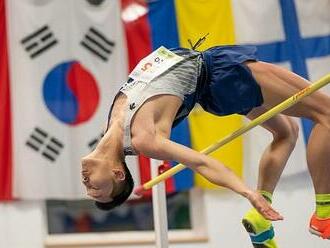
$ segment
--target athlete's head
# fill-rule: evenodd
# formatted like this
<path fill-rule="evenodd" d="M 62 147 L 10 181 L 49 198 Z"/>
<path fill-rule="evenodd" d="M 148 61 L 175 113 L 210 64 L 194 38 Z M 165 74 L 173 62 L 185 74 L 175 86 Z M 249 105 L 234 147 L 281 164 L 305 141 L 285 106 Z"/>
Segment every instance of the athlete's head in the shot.
<path fill-rule="evenodd" d="M 132 191 L 134 186 L 134 182 L 131 174 L 124 161 L 118 162 L 110 162 L 107 160 L 99 159 L 88 156 L 82 159 L 82 180 L 87 190 L 87 194 L 95 200 L 96 200 L 96 206 L 103 210 L 110 210 L 117 206 L 121 205 L 128 198 Z"/>

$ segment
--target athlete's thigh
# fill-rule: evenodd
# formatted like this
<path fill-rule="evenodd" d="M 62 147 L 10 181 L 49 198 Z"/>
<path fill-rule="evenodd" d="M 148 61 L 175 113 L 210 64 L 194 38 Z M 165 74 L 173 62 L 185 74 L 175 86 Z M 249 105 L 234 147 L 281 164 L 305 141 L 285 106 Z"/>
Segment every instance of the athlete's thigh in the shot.
<path fill-rule="evenodd" d="M 298 128 L 299 128 L 294 119 L 288 116 L 282 114 L 278 114 L 261 124 L 261 126 L 271 132 L 274 136 L 279 137 L 286 137 L 292 135 L 293 133 L 296 134 L 298 133 Z M 253 109 L 248 113 L 246 117 L 252 120 L 256 118 L 267 111 L 267 109 L 261 106 Z"/>
<path fill-rule="evenodd" d="M 261 62 L 256 62 L 254 63 L 248 63 L 247 66 L 249 67 L 257 82 L 261 88 L 264 100 L 263 106 L 267 109 L 269 109 L 282 102 L 296 93 L 310 85 L 310 82 L 297 75 L 283 68 L 272 64 Z M 320 115 L 328 114 L 330 106 L 330 97 L 320 91 L 318 91 L 304 98 L 299 102 L 283 112 L 285 114 L 298 117 L 305 117 L 316 120 L 320 118 Z"/>

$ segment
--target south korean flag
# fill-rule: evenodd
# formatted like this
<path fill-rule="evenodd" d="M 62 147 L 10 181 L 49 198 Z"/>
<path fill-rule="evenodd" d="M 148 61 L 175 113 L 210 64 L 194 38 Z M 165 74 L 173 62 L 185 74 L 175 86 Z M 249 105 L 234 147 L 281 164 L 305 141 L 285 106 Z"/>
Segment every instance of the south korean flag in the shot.
<path fill-rule="evenodd" d="M 39 1 L 33 0 L 9 0 L 7 4 L 11 89 L 13 128 L 14 186 L 14 197 L 27 199 L 62 198 L 79 198 L 85 195 L 84 189 L 80 181 L 80 158 L 94 149 L 100 138 L 113 97 L 127 77 L 127 60 L 123 29 L 120 14 L 120 1 L 54 0 Z"/>

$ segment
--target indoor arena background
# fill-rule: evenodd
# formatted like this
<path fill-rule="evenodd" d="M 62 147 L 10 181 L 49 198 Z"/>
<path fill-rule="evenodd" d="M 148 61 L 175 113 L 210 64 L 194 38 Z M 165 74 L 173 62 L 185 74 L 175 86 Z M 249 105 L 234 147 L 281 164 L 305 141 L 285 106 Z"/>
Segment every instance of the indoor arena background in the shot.
<path fill-rule="evenodd" d="M 278 64 L 312 81 L 316 80 L 330 71 L 330 0 L 133 0 L 0 0 L 0 248 L 78 247 L 153 247 L 149 191 L 143 200 L 133 200 L 112 216 L 97 211 L 89 201 L 80 201 L 85 195 L 80 176 L 80 158 L 94 148 L 100 138 L 114 95 L 139 60 L 160 46 L 190 48 L 188 40 L 194 42 L 207 34 L 206 41 L 197 49 L 201 51 L 216 45 L 249 44 L 257 46 L 260 60 Z M 217 188 L 187 169 L 168 181 L 166 186 L 169 197 L 169 219 L 173 242 L 170 247 L 198 248 L 203 247 L 251 247 L 250 240 L 239 221 L 249 206 L 247 201 L 225 190 Z M 312 185 L 307 169 L 305 154 L 305 141 L 308 137 L 312 123 L 296 119 L 300 126 L 300 137 L 274 196 L 274 207 L 284 215 L 286 220 L 274 223 L 279 247 L 306 247 L 325 248 L 330 244 L 308 233 L 308 220 L 314 209 L 314 198 Z M 186 121 L 182 122 L 171 134 L 174 140 L 199 150 L 241 127 L 246 121 L 241 115 L 218 118 L 204 112 L 198 106 Z M 231 168 L 251 186 L 255 188 L 258 172 L 258 161 L 263 150 L 272 137 L 258 127 L 212 154 Z M 141 156 L 130 158 L 129 166 L 134 172 L 134 177 L 137 185 L 150 179 L 150 160 Z M 62 92 L 64 111 L 59 111 L 51 100 L 58 91 Z M 101 235 L 88 234 L 99 230 Z M 68 232 L 73 233 L 64 237 L 60 235 Z M 180 218 L 186 221 L 178 222 Z"/>

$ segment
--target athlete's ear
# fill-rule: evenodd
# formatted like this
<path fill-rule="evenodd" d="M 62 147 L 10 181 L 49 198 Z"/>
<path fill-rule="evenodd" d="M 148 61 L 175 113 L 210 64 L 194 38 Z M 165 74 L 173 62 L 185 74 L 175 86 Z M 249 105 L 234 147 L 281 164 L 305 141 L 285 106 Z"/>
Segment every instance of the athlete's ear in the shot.
<path fill-rule="evenodd" d="M 115 179 L 120 181 L 124 181 L 125 179 L 125 174 L 123 170 L 119 169 L 112 169 L 113 174 Z"/>

